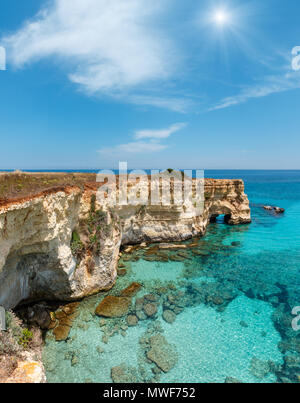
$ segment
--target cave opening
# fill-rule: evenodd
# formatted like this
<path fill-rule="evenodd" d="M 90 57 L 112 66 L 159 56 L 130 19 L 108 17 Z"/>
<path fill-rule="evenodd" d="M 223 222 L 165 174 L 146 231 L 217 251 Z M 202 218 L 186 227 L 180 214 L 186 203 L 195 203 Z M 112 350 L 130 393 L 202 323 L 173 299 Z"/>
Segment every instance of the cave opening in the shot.
<path fill-rule="evenodd" d="M 212 214 L 210 218 L 210 223 L 223 224 L 228 224 L 231 218 L 231 214 Z"/>

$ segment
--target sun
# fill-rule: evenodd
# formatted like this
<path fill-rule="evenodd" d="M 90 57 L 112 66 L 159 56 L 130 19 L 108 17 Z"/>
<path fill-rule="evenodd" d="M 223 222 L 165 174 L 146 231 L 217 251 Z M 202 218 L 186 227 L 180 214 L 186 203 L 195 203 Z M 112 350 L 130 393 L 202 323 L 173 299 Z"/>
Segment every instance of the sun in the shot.
<path fill-rule="evenodd" d="M 224 11 L 221 10 L 216 12 L 215 13 L 213 17 L 214 21 L 219 25 L 223 25 L 229 22 L 229 15 Z"/>

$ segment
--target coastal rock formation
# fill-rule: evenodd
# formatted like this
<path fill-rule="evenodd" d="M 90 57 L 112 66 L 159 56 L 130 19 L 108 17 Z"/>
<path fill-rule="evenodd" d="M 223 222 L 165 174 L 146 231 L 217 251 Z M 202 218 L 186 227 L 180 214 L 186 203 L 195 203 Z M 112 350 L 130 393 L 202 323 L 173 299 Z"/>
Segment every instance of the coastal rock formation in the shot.
<path fill-rule="evenodd" d="M 174 204 L 170 206 L 157 205 L 141 206 L 122 206 L 117 209 L 122 225 L 122 244 L 136 244 L 144 242 L 167 242 L 182 241 L 190 238 L 194 236 L 203 236 L 210 221 L 220 215 L 224 215 L 226 223 L 230 225 L 245 224 L 251 222 L 251 216 L 248 199 L 244 192 L 244 184 L 242 180 L 220 180 L 206 179 L 204 187 L 203 204 L 197 205 L 193 200 L 187 200 L 182 204 Z M 162 248 L 170 248 L 163 244 Z"/>
<path fill-rule="evenodd" d="M 7 309 L 13 308 L 23 301 L 56 300 L 72 301 L 112 287 L 116 281 L 120 246 L 153 242 L 172 242 L 185 240 L 194 236 L 204 235 L 210 220 L 219 215 L 225 215 L 225 219 L 228 224 L 250 223 L 251 219 L 248 199 L 244 192 L 244 185 L 242 180 L 218 180 L 206 179 L 205 183 L 201 214 L 198 207 L 190 201 L 180 204 L 144 206 L 145 205 L 119 206 L 112 210 L 105 203 L 101 204 L 96 200 L 96 186 L 70 186 L 55 188 L 17 200 L 0 200 L 0 304 Z"/>
<path fill-rule="evenodd" d="M 83 193 L 80 189 L 75 187 L 32 198 L 19 203 L 10 204 L 0 209 L 0 304 L 7 309 L 15 307 L 22 301 L 43 300 L 69 300 L 81 298 L 99 291 L 109 289 L 114 285 L 117 275 L 117 265 L 119 250 L 121 242 L 121 229 L 117 223 L 112 222 L 111 214 L 107 212 L 107 224 L 99 235 L 100 242 L 99 253 L 93 254 L 88 250 L 81 259 L 77 259 L 72 252 L 71 246 L 73 230 L 80 227 L 80 223 L 88 219 L 91 207 L 91 196 L 89 192 Z"/>
<path fill-rule="evenodd" d="M 13 373 L 9 378 L 5 380 L 5 383 L 31 383 L 35 384 L 42 383 L 46 383 L 46 378 L 45 371 L 43 365 L 40 361 L 34 361 L 29 359 L 26 361 L 19 361 L 17 367 Z"/>
<path fill-rule="evenodd" d="M 273 211 L 277 214 L 283 214 L 285 211 L 285 209 L 280 207 L 272 206 L 263 206 L 264 209 L 268 211 Z"/>

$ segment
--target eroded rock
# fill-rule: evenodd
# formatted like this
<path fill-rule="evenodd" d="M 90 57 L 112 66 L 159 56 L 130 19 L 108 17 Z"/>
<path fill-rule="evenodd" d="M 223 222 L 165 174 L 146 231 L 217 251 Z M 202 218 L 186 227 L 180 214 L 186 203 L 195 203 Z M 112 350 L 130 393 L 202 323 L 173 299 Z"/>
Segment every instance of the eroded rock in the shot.
<path fill-rule="evenodd" d="M 157 312 L 157 305 L 153 303 L 148 303 L 144 305 L 143 309 L 145 313 L 148 317 L 153 317 Z"/>
<path fill-rule="evenodd" d="M 168 323 L 174 323 L 176 319 L 176 315 L 173 311 L 169 310 L 166 310 L 164 311 L 162 316 L 164 320 Z"/>
<path fill-rule="evenodd" d="M 134 282 L 131 285 L 126 288 L 127 289 L 122 290 L 120 295 L 123 297 L 131 297 L 137 294 L 140 289 L 141 289 L 142 285 L 138 283 Z"/>
<path fill-rule="evenodd" d="M 138 321 L 138 317 L 135 315 L 128 315 L 126 319 L 126 323 L 129 324 L 127 325 L 132 327 L 137 325 L 139 320 Z"/>
<path fill-rule="evenodd" d="M 124 363 L 119 366 L 113 367 L 111 370 L 111 377 L 114 383 L 137 383 L 138 381 L 137 371 L 135 368 L 129 367 Z"/>
<path fill-rule="evenodd" d="M 263 361 L 255 357 L 251 359 L 251 365 L 250 370 L 253 375 L 257 378 L 262 380 L 270 371 L 270 367 L 268 362 Z"/>
<path fill-rule="evenodd" d="M 150 349 L 147 353 L 147 358 L 153 362 L 165 373 L 170 371 L 176 364 L 178 360 L 178 355 L 176 351 L 175 347 L 168 343 L 164 336 L 160 334 L 156 334 L 150 338 Z"/>
<path fill-rule="evenodd" d="M 108 296 L 104 298 L 104 300 L 97 306 L 96 311 L 95 310 L 96 315 L 110 318 L 119 317 L 125 316 L 128 312 L 131 304 L 131 300 L 130 298 L 122 297 Z"/>

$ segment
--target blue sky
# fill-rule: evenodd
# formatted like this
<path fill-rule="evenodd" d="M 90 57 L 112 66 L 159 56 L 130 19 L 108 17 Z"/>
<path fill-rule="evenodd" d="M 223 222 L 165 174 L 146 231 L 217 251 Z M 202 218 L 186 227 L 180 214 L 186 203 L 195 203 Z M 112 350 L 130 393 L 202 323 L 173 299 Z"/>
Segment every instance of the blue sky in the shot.
<path fill-rule="evenodd" d="M 292 69 L 292 49 L 300 44 L 300 0 L 229 1 L 197 0 L 109 0 L 25 0 L 2 0 L 0 7 L 0 43 L 7 51 L 7 71 L 0 71 L 0 132 L 1 136 L 0 169 L 63 169 L 116 168 L 119 161 L 128 161 L 129 168 L 258 169 L 299 169 L 300 129 L 300 72 Z"/>

